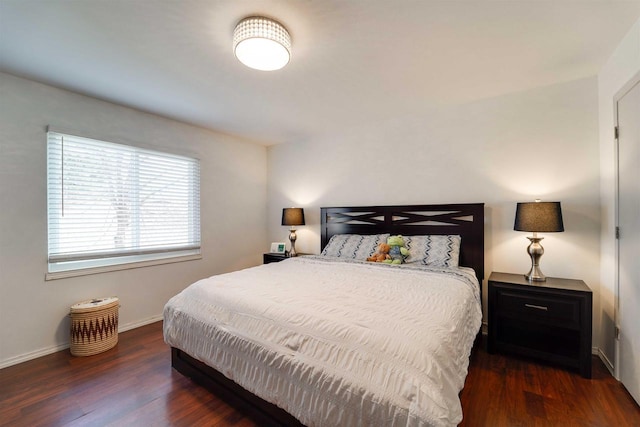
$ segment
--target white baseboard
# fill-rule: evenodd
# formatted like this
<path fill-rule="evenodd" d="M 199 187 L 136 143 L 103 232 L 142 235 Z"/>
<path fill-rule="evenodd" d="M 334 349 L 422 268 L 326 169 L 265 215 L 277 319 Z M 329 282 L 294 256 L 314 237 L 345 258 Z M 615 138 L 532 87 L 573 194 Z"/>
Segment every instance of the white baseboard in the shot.
<path fill-rule="evenodd" d="M 163 315 L 159 314 L 139 321 L 133 322 L 123 325 L 119 325 L 119 333 L 123 332 L 143 326 L 163 320 Z"/>
<path fill-rule="evenodd" d="M 615 379 L 615 370 L 614 366 L 608 358 L 601 350 L 600 348 L 595 348 L 595 353 L 602 361 L 611 374 Z"/>
<path fill-rule="evenodd" d="M 67 349 L 71 346 L 69 342 L 64 343 L 26 353 L 6 359 L 0 361 L 0 369 L 15 365 L 60 351 Z M 118 332 L 120 333 L 162 320 L 163 318 L 162 313 L 142 320 L 125 324 L 118 327 Z"/>
<path fill-rule="evenodd" d="M 48 347 L 20 355 L 16 356 L 0 361 L 0 369 L 15 365 L 24 362 L 44 356 L 69 348 L 69 342 L 49 347 Z"/>

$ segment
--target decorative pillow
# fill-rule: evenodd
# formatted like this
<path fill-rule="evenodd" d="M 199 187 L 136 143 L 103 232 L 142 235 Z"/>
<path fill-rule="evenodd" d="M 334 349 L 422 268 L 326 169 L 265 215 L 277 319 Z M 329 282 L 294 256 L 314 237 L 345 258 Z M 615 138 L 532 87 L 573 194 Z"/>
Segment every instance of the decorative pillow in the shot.
<path fill-rule="evenodd" d="M 320 255 L 327 256 L 346 258 L 352 259 L 365 260 L 374 253 L 380 243 L 385 243 L 390 234 L 363 235 L 347 234 L 339 234 L 331 237 L 331 238 Z"/>
<path fill-rule="evenodd" d="M 430 266 L 439 267 L 458 267 L 459 261 L 461 238 L 459 235 L 421 235 L 417 236 L 404 236 L 405 246 L 409 251 L 409 255 L 404 262 L 408 263 L 418 263 Z"/>

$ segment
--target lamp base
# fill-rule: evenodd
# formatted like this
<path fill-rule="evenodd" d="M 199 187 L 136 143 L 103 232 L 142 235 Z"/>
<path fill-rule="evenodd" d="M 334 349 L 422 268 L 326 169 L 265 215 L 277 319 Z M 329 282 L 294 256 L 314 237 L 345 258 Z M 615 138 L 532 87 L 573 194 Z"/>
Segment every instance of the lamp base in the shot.
<path fill-rule="evenodd" d="M 531 258 L 532 265 L 530 271 L 523 276 L 529 281 L 534 282 L 546 282 L 546 276 L 542 273 L 540 269 L 539 264 L 540 259 L 544 252 L 544 249 L 540 243 L 543 238 L 539 237 L 527 237 L 531 242 L 527 249 L 527 251 Z"/>
<path fill-rule="evenodd" d="M 297 254 L 295 250 L 295 242 L 297 238 L 296 231 L 294 227 L 291 227 L 290 232 L 289 239 L 291 244 L 291 248 L 288 255 L 289 257 L 293 257 L 297 256 Z"/>
<path fill-rule="evenodd" d="M 537 268 L 535 272 L 533 269 L 529 271 L 530 272 L 524 275 L 524 276 L 528 281 L 535 282 L 545 282 L 546 280 L 546 276 L 541 272 L 539 268 Z"/>

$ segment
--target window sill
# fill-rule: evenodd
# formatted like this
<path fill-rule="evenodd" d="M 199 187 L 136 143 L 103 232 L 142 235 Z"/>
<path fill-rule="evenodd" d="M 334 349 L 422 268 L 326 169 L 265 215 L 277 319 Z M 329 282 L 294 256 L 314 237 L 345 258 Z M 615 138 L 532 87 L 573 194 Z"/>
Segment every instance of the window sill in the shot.
<path fill-rule="evenodd" d="M 71 270 L 52 272 L 45 273 L 45 281 L 61 279 L 80 276 L 98 274 L 107 272 L 124 270 L 166 264 L 189 261 L 202 259 L 202 254 L 192 254 L 183 256 L 163 258 L 150 260 L 124 263 L 120 264 L 96 267 L 91 267 Z"/>

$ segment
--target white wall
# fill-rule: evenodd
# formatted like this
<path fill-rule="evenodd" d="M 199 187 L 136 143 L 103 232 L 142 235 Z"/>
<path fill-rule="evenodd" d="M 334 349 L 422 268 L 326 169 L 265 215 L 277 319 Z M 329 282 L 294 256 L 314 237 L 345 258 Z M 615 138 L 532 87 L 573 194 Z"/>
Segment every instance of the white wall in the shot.
<path fill-rule="evenodd" d="M 614 96 L 636 73 L 640 72 L 640 20 L 638 20 L 618 46 L 601 70 L 598 76 L 599 100 L 599 109 L 601 188 L 601 299 L 601 316 L 598 320 L 600 324 L 601 333 L 599 345 L 603 353 L 611 364 L 615 364 L 615 325 L 614 321 L 616 262 L 615 256 L 617 243 L 614 236 L 616 220 L 615 201 L 615 153 L 614 124 Z"/>
<path fill-rule="evenodd" d="M 69 307 L 76 302 L 95 297 L 115 295 L 120 298 L 120 325 L 126 328 L 158 318 L 166 301 L 192 282 L 211 275 L 259 264 L 266 245 L 266 148 L 213 132 L 12 76 L 0 73 L 0 367 L 64 347 L 69 342 Z M 46 125 L 87 131 L 113 140 L 198 157 L 201 161 L 201 186 L 202 260 L 192 261 L 49 281 L 44 280 L 47 264 L 46 167 Z"/>
<path fill-rule="evenodd" d="M 549 276 L 583 279 L 595 293 L 595 313 L 598 309 L 600 237 L 598 114 L 597 81 L 595 77 L 457 106 L 452 106 L 355 129 L 348 133 L 326 136 L 309 141 L 273 146 L 268 149 L 269 239 L 283 242 L 287 237 L 286 228 L 279 225 L 282 207 L 304 206 L 308 226 L 299 228 L 296 248 L 300 252 L 318 253 L 319 249 L 319 210 L 320 206 L 481 202 L 486 204 L 485 250 L 487 278 L 491 271 L 526 273 L 531 265 L 526 251 L 528 234 L 513 231 L 516 202 L 541 200 L 562 202 L 566 232 L 544 234 L 545 253 L 541 262 L 542 271 Z"/>

